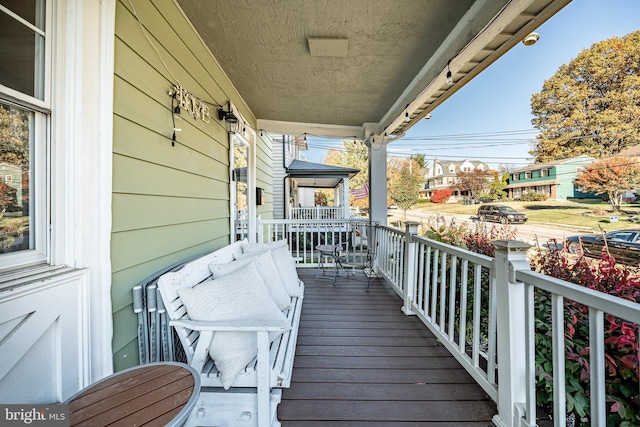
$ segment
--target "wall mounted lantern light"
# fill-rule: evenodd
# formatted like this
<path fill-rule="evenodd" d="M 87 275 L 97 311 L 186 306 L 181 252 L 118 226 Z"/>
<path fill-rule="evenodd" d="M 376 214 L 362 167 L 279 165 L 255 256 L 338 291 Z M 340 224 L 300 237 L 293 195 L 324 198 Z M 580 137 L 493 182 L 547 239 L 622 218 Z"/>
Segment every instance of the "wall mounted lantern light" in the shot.
<path fill-rule="evenodd" d="M 225 111 L 222 106 L 218 108 L 218 119 L 225 122 L 225 126 L 228 132 L 232 134 L 237 133 L 240 128 L 240 123 L 239 119 L 235 116 L 233 112 L 230 104 L 227 104 L 228 111 Z"/>

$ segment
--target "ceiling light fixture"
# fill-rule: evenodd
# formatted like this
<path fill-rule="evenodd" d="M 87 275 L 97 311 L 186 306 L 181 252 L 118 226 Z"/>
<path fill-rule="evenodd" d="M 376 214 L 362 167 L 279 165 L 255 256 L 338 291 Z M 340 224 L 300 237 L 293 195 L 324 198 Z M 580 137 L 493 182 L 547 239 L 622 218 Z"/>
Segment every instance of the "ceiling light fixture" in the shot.
<path fill-rule="evenodd" d="M 447 64 L 447 66 L 446 81 L 448 85 L 452 85 L 454 83 L 451 70 L 450 69 L 450 64 L 451 60 L 449 60 Z"/>
<path fill-rule="evenodd" d="M 539 40 L 540 36 L 537 32 L 532 32 L 523 39 L 522 42 L 525 46 L 530 46 L 534 44 Z"/>

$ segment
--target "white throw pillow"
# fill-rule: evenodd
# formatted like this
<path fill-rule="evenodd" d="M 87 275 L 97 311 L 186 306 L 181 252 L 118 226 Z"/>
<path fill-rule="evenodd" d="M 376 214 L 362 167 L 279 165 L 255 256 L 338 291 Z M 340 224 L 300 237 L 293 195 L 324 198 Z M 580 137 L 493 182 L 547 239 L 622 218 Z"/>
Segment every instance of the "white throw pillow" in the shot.
<path fill-rule="evenodd" d="M 244 268 L 217 279 L 205 281 L 189 289 L 179 289 L 178 293 L 191 319 L 206 321 L 237 320 L 246 320 L 261 321 L 286 325 L 286 318 L 282 312 L 272 300 L 256 267 L 250 263 Z M 257 354 L 257 337 L 255 332 L 215 332 L 210 346 L 209 353 L 219 371 L 223 386 L 226 390 L 232 385 L 238 375 Z M 279 334 L 270 334 L 270 340 L 275 339 Z"/>
<path fill-rule="evenodd" d="M 287 293 L 292 297 L 302 295 L 302 291 L 296 269 L 294 259 L 286 246 L 285 246 L 274 249 L 271 250 L 271 254 Z"/>
<path fill-rule="evenodd" d="M 222 264 L 211 263 L 209 266 L 214 280 L 229 274 L 239 269 L 242 269 L 252 262 L 254 264 L 263 280 L 273 300 L 280 310 L 286 310 L 291 304 L 291 299 L 284 286 L 270 252 L 267 251 L 256 254 L 236 254 L 237 260 L 230 263 Z"/>

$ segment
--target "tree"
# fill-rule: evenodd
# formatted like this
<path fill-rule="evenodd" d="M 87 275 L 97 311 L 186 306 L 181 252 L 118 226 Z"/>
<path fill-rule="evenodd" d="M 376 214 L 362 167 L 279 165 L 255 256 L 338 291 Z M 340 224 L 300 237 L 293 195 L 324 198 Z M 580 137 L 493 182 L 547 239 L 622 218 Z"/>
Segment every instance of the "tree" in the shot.
<path fill-rule="evenodd" d="M 425 180 L 420 174 L 418 165 L 412 160 L 407 160 L 401 167 L 390 169 L 389 174 L 389 196 L 397 206 L 403 210 L 404 221 L 406 222 L 406 211 L 412 207 L 417 203 L 420 188 Z"/>
<path fill-rule="evenodd" d="M 492 179 L 489 184 L 489 190 L 491 195 L 497 197 L 495 198 L 500 199 L 505 195 L 504 190 L 508 184 L 508 180 L 510 176 L 509 173 L 503 173 L 496 171 L 491 171 Z"/>
<path fill-rule="evenodd" d="M 545 81 L 541 92 L 533 94 L 531 100 L 533 118 L 532 123 L 540 131 L 531 153 L 537 162 L 545 162 L 585 154 L 596 158 L 615 155 L 623 149 L 640 142 L 640 30 L 621 38 L 616 37 L 602 41 L 583 51 L 567 65 L 563 64 L 551 78 Z"/>
<path fill-rule="evenodd" d="M 418 164 L 420 168 L 424 168 L 427 164 L 426 158 L 425 154 L 415 154 L 409 156 L 409 159 L 414 161 Z"/>
<path fill-rule="evenodd" d="M 340 150 L 329 150 L 325 158 L 324 163 L 330 165 L 357 169 L 360 171 L 353 177 L 349 181 L 350 190 L 363 187 L 365 183 L 368 183 L 368 147 L 362 142 L 358 140 L 343 140 L 344 149 Z M 357 199 L 351 198 L 350 202 L 352 206 L 363 207 L 368 207 L 368 199 Z M 329 200 L 333 197 L 331 193 Z"/>
<path fill-rule="evenodd" d="M 474 199 L 488 187 L 488 180 L 492 174 L 489 171 L 477 168 L 473 169 L 475 170 L 463 172 L 458 172 L 456 178 L 456 184 L 453 185 L 453 188 L 461 192 L 467 192 L 470 197 Z"/>
<path fill-rule="evenodd" d="M 598 160 L 586 166 L 582 172 L 578 173 L 574 183 L 578 186 L 582 187 L 582 191 L 591 192 L 598 194 L 607 194 L 612 207 L 615 212 L 620 212 L 622 200 L 624 193 L 631 190 L 640 184 L 640 167 L 636 158 L 622 157 L 611 157 Z"/>

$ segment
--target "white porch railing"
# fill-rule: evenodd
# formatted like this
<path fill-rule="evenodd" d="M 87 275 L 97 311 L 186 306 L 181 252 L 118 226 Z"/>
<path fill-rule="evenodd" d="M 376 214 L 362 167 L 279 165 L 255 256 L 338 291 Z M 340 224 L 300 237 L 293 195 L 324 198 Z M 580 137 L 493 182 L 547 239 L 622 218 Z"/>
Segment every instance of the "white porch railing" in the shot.
<path fill-rule="evenodd" d="M 289 218 L 296 220 L 300 219 L 303 220 L 325 220 L 348 219 L 349 215 L 349 210 L 342 207 L 336 207 L 316 206 L 314 207 L 291 207 L 289 210 Z"/>
<path fill-rule="evenodd" d="M 589 319 L 591 426 L 606 426 L 607 398 L 605 390 L 604 313 L 634 324 L 640 325 L 640 309 L 638 304 L 531 271 L 525 254 L 530 245 L 515 241 L 495 241 L 496 257 L 491 258 L 388 227 L 378 227 L 376 237 L 378 244 L 376 269 L 403 299 L 402 310 L 406 315 L 417 315 L 497 404 L 498 412 L 492 421 L 498 426 L 520 427 L 536 425 L 536 406 L 535 319 L 534 292 L 548 292 L 552 302 L 554 427 L 566 427 L 564 300 L 571 300 L 588 307 Z M 301 245 L 294 235 L 301 232 L 316 233 L 318 239 L 332 235 L 339 240 L 342 230 L 347 230 L 352 222 L 345 221 L 298 223 L 294 221 L 263 221 L 262 235 L 271 239 L 288 238 L 295 257 L 310 251 L 313 255 L 314 244 Z M 300 267 L 317 265 L 313 257 L 303 256 Z"/>
<path fill-rule="evenodd" d="M 495 355 L 496 350 L 495 339 L 495 282 L 492 258 L 387 227 L 379 227 L 378 238 L 380 245 L 378 261 L 378 270 L 404 300 L 403 310 L 406 314 L 417 315 L 493 400 L 497 401 L 498 390 L 496 382 Z"/>
<path fill-rule="evenodd" d="M 531 426 L 535 425 L 535 398 L 536 386 L 534 326 L 535 313 L 534 300 L 534 291 L 544 291 L 550 294 L 552 309 L 553 353 L 554 395 L 562 398 L 554 400 L 555 426 L 566 426 L 566 409 L 564 373 L 565 369 L 564 300 L 570 300 L 588 307 L 589 329 L 589 338 L 590 426 L 607 426 L 607 396 L 605 390 L 605 327 L 604 316 L 607 314 L 634 324 L 640 325 L 640 309 L 637 303 L 596 291 L 531 271 L 527 268 L 515 269 L 515 282 L 509 282 L 513 303 L 511 316 L 521 317 L 519 311 L 524 314 L 524 324 L 519 324 L 520 328 L 524 327 L 526 332 L 519 338 L 516 330 L 512 346 L 520 346 L 520 340 L 524 341 L 524 346 L 519 347 L 525 350 L 524 372 L 526 388 L 524 399 L 515 402 L 516 410 L 520 410 L 526 420 L 524 425 Z M 517 371 L 522 374 L 522 366 Z"/>

